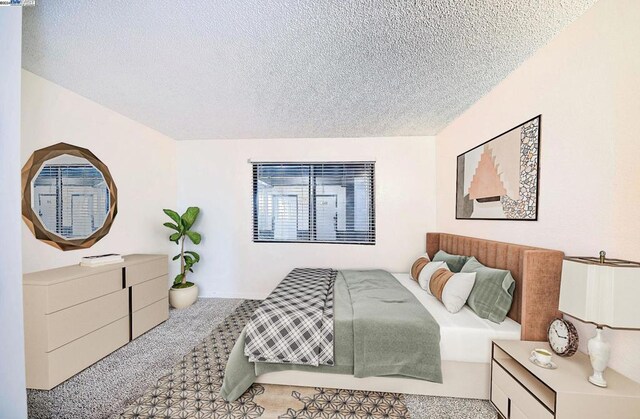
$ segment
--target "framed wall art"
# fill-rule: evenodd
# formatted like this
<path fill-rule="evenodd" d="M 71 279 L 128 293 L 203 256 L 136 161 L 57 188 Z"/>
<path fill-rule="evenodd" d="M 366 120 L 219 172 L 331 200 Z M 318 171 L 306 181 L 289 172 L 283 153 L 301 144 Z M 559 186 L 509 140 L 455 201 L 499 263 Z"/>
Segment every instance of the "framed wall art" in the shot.
<path fill-rule="evenodd" d="M 538 203 L 539 162 L 541 115 L 539 115 L 457 156 L 456 199 L 456 219 L 510 220 L 537 221 Z"/>

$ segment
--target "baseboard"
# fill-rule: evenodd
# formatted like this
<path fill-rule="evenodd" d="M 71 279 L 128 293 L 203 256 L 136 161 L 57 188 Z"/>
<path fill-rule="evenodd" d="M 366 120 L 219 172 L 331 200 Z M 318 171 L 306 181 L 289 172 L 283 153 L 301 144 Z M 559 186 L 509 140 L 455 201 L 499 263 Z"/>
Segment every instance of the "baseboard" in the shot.
<path fill-rule="evenodd" d="M 233 293 L 223 292 L 225 293 L 202 294 L 199 295 L 200 298 L 215 298 L 236 299 L 244 299 L 261 300 L 265 299 L 268 295 L 268 293 Z"/>

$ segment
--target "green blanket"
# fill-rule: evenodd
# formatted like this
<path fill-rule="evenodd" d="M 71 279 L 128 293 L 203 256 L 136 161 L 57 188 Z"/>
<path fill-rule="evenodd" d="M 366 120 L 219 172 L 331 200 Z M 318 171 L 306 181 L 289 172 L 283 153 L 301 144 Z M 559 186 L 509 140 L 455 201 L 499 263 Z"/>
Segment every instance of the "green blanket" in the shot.
<path fill-rule="evenodd" d="M 343 374 L 350 374 L 358 377 L 381 376 L 402 376 L 442 383 L 439 343 L 440 339 L 439 326 L 430 314 L 405 287 L 386 271 L 378 270 L 359 271 L 345 270 L 337 274 L 334 290 L 334 322 L 335 344 L 334 352 L 335 366 L 321 366 L 317 367 L 302 365 L 262 363 L 250 363 L 244 353 L 244 330 L 238 339 L 229 357 L 220 396 L 227 400 L 235 400 L 251 386 L 259 374 L 287 370 Z"/>

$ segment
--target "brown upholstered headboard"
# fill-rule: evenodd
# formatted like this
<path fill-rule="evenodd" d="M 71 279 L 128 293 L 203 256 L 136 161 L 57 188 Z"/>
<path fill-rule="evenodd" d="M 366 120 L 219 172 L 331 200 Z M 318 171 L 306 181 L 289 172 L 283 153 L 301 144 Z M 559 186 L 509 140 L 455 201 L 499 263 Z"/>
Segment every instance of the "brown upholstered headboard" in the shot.
<path fill-rule="evenodd" d="M 521 339 L 539 341 L 547 339 L 547 328 L 552 318 L 560 316 L 558 309 L 561 271 L 564 253 L 560 251 L 544 249 L 514 244 L 443 233 L 427 233 L 427 253 L 431 259 L 439 249 L 448 253 L 472 256 L 486 266 L 510 271 L 516 283 L 513 304 L 507 316 L 521 324 Z"/>

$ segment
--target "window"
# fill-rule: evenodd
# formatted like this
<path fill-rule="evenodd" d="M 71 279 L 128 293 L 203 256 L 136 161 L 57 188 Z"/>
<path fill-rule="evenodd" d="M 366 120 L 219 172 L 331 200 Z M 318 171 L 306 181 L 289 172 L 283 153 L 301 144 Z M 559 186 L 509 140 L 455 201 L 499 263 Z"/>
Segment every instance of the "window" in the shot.
<path fill-rule="evenodd" d="M 332 162 L 328 163 L 253 163 L 253 242 L 312 242 L 366 244 L 375 244 L 374 172 L 375 162 Z"/>

